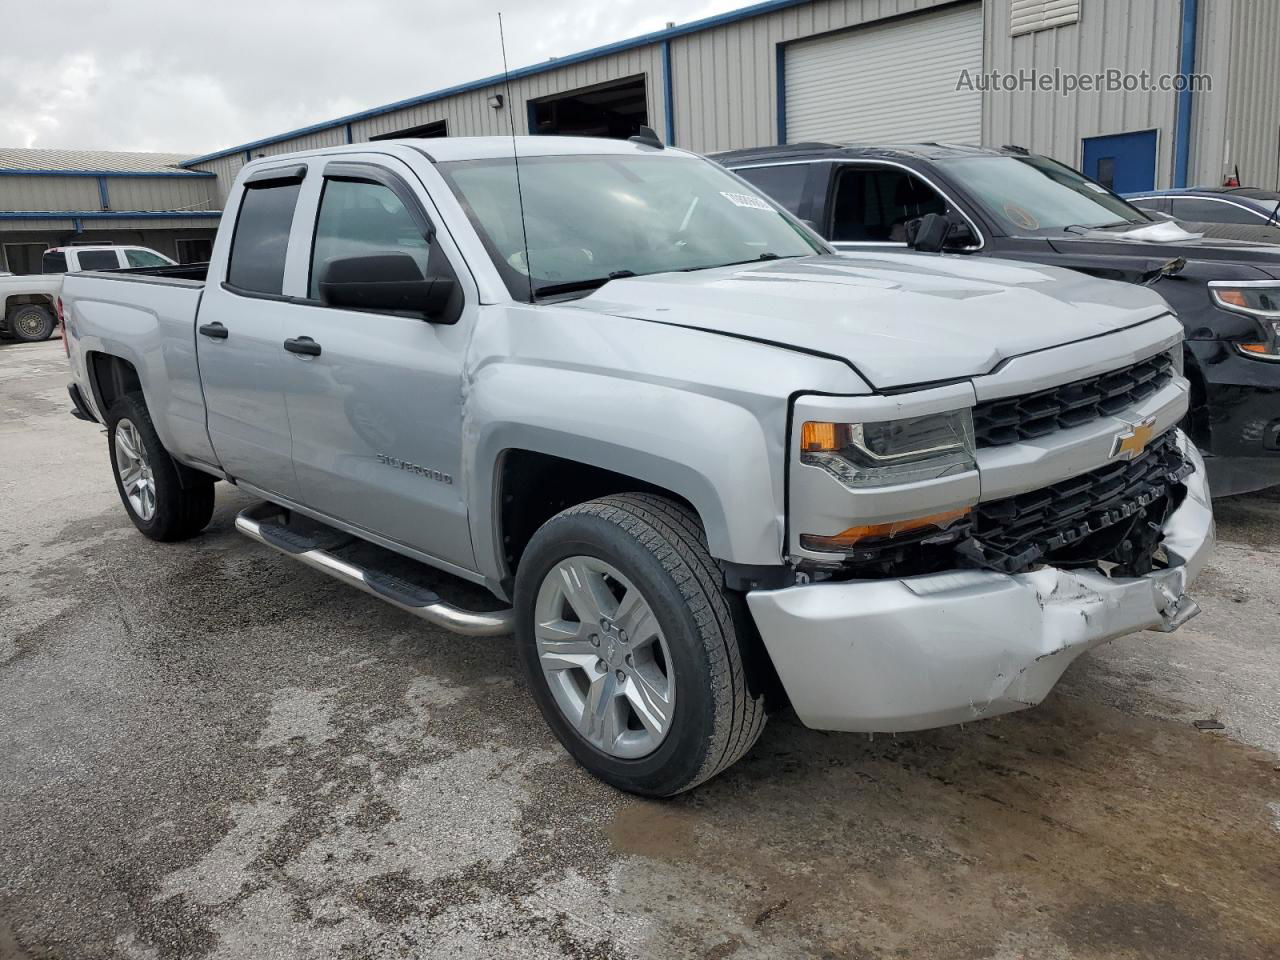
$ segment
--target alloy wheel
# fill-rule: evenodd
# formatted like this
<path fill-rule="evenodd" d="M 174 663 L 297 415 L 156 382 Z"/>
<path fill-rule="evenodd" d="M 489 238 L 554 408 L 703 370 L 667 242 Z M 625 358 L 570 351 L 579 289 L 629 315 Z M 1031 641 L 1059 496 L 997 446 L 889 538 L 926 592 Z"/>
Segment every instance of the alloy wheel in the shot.
<path fill-rule="evenodd" d="M 535 601 L 534 632 L 539 662 L 559 710 L 584 738 L 601 751 L 616 758 L 637 759 L 657 750 L 671 728 L 675 697 L 674 668 L 666 641 L 649 604 L 637 587 L 612 565 L 596 557 L 574 556 L 561 560 L 548 571 L 541 584 Z"/>
<path fill-rule="evenodd" d="M 130 506 L 138 517 L 145 522 L 153 518 L 156 511 L 156 484 L 139 431 L 129 419 L 122 419 L 116 424 L 114 440 L 118 476 Z"/>

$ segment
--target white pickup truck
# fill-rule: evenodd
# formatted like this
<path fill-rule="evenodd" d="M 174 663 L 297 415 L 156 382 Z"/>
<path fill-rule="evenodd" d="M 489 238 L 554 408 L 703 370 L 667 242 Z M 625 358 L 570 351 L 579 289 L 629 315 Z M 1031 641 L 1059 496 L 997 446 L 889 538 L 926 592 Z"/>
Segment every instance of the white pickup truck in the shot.
<path fill-rule="evenodd" d="M 1187 591 L 1214 543 L 1202 460 L 1177 427 L 1188 407 L 1179 322 L 1152 291 L 1050 267 L 948 256 L 838 255 L 809 229 L 722 167 L 644 136 L 629 142 L 538 137 L 512 138 L 379 142 L 252 160 L 237 177 L 207 266 L 67 276 L 63 296 L 75 398 L 83 416 L 103 423 L 119 494 L 130 521 L 155 541 L 193 537 L 210 521 L 218 479 L 262 500 L 236 519 L 242 533 L 344 583 L 465 636 L 513 634 L 531 692 L 555 735 L 584 767 L 619 788 L 657 797 L 685 790 L 733 764 L 759 738 L 768 707 L 788 701 L 805 725 L 843 731 L 904 731 L 979 719 L 1037 704 L 1081 651 L 1129 631 L 1175 629 L 1198 611 Z M 488 589 L 493 602 L 463 608 L 431 567 Z"/>
<path fill-rule="evenodd" d="M 0 275 L 0 335 L 26 342 L 33 342 L 49 339 L 56 328 L 56 302 L 61 286 L 62 274 L 87 270 L 135 269 L 173 265 L 174 261 L 151 249 L 137 246 L 95 245 L 74 245 L 47 249 L 42 255 L 42 275 Z"/>

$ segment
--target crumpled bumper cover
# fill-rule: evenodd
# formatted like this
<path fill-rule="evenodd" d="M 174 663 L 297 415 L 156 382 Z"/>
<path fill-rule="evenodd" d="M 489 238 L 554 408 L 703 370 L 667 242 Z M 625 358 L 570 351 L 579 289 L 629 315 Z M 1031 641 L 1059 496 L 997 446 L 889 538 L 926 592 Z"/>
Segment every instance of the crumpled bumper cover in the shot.
<path fill-rule="evenodd" d="M 1166 523 L 1164 545 L 1172 566 L 1140 578 L 1110 579 L 1100 573 L 1044 567 L 1029 573 L 1012 575 L 976 570 L 960 570 L 905 579 L 813 584 L 749 592 L 748 605 L 799 719 L 812 728 L 849 731 L 900 732 L 960 723 L 1023 709 L 1041 702 L 1076 656 L 1101 642 L 1144 629 L 1171 631 L 1199 612 L 1186 590 L 1207 561 L 1214 544 L 1214 524 L 1203 463 L 1191 444 L 1179 439 L 1197 469 L 1187 480 L 1188 495 Z"/>

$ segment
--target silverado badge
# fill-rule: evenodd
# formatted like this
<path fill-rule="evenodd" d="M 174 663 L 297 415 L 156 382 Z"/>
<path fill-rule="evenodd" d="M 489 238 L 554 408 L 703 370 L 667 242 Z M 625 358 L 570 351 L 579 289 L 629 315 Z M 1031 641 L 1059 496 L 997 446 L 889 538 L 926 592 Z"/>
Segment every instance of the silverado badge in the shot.
<path fill-rule="evenodd" d="M 1143 452 L 1154 435 L 1154 429 L 1155 417 L 1150 417 L 1115 435 L 1110 455 L 1112 459 L 1119 457 L 1129 460 L 1133 460 Z"/>

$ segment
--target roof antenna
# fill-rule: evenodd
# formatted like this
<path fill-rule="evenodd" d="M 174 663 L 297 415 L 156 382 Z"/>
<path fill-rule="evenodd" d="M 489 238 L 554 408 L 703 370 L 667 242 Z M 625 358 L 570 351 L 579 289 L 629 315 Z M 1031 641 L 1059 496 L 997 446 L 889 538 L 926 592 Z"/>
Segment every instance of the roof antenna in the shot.
<path fill-rule="evenodd" d="M 503 66 L 504 85 L 506 93 L 506 106 L 512 143 L 518 201 L 520 212 L 522 236 L 525 258 L 525 267 L 529 290 L 529 302 L 533 304 L 535 297 L 533 275 L 531 266 L 519 165 L 516 135 L 512 110 L 512 100 L 501 12 L 498 12 L 498 20 Z"/>

